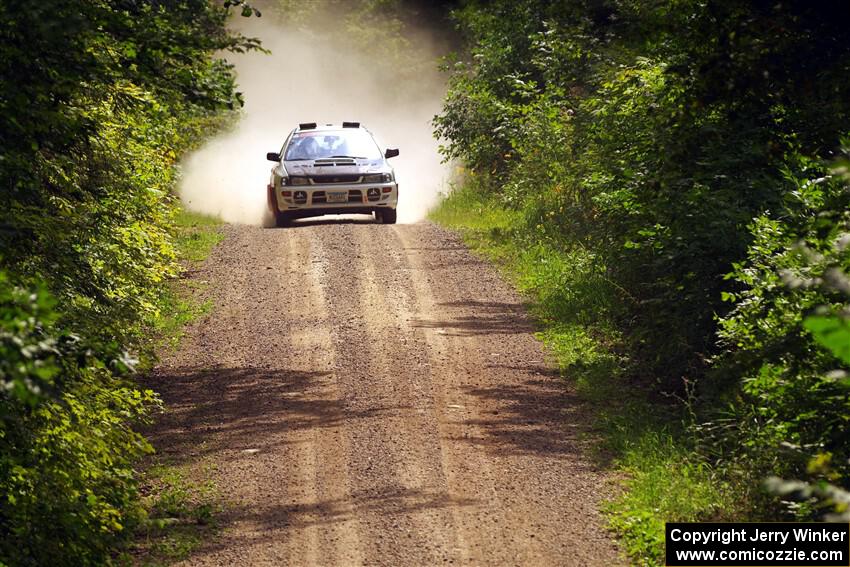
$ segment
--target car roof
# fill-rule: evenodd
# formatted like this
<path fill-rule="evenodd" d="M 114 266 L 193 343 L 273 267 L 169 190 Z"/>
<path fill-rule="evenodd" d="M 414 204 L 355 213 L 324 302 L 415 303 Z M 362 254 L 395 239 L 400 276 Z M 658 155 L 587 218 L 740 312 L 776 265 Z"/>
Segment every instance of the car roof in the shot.
<path fill-rule="evenodd" d="M 293 130 L 294 132 L 315 131 L 323 131 L 347 129 L 357 129 L 369 131 L 358 122 L 327 123 L 321 124 L 312 122 L 310 123 L 301 123 Z"/>

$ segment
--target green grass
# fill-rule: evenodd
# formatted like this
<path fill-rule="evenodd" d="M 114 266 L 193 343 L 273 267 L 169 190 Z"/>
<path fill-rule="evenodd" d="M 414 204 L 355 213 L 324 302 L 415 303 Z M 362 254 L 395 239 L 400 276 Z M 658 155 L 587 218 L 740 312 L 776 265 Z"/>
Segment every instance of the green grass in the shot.
<path fill-rule="evenodd" d="M 178 259 L 187 262 L 199 262 L 204 260 L 215 246 L 222 240 L 223 236 L 218 229 L 223 222 L 217 218 L 192 212 L 181 209 L 175 217 L 175 244 L 177 251 Z"/>
<path fill-rule="evenodd" d="M 211 479 L 213 466 L 208 465 L 181 467 L 163 462 L 154 457 L 140 478 L 142 488 L 141 517 L 129 546 L 118 559 L 118 563 L 149 566 L 169 565 L 184 559 L 216 530 L 216 515 L 221 509 L 221 499 Z M 200 302 L 194 294 L 206 286 L 205 282 L 182 277 L 169 284 L 163 295 L 160 307 L 161 315 L 149 329 L 149 351 L 158 352 L 177 347 L 187 325 L 211 310 L 211 302 Z M 178 261 L 187 269 L 205 260 L 223 237 L 219 229 L 222 222 L 215 218 L 181 210 L 175 217 L 175 247 Z M 142 370 L 149 368 L 155 363 L 154 359 L 143 360 Z"/>
<path fill-rule="evenodd" d="M 637 435 L 624 429 L 633 420 L 619 420 L 620 431 L 607 430 L 618 450 L 617 468 L 626 473 L 623 495 L 605 505 L 605 509 L 612 527 L 621 536 L 624 547 L 635 563 L 641 565 L 660 565 L 664 563 L 663 547 L 664 521 L 703 521 L 724 519 L 722 513 L 732 507 L 732 492 L 711 468 L 694 455 L 669 432 L 662 427 L 646 427 Z"/>
<path fill-rule="evenodd" d="M 136 536 L 133 544 L 122 556 L 121 563 L 150 567 L 168 565 L 184 560 L 206 539 L 214 536 L 218 529 L 216 518 L 222 507 L 222 498 L 211 478 L 214 467 L 209 465 L 193 468 L 195 478 L 190 478 L 186 469 L 175 465 L 157 462 L 146 469 L 142 486 L 142 519 L 136 529 Z"/>
<path fill-rule="evenodd" d="M 511 282 L 528 298 L 529 311 L 539 325 L 538 337 L 543 341 L 564 378 L 575 384 L 580 395 L 593 409 L 595 420 L 593 434 L 602 438 L 597 457 L 617 469 L 623 486 L 618 496 L 603 506 L 611 527 L 618 534 L 632 562 L 641 565 L 663 565 L 664 522 L 722 518 L 724 511 L 733 508 L 731 491 L 712 469 L 689 449 L 683 425 L 685 415 L 670 415 L 670 408 L 650 401 L 628 381 L 628 360 L 617 352 L 621 339 L 612 313 L 623 296 L 604 276 L 604 271 L 590 250 L 574 245 L 537 239 L 524 228 L 522 214 L 505 208 L 469 183 L 453 191 L 430 215 L 431 220 L 459 232 L 473 251 L 495 262 Z"/>
<path fill-rule="evenodd" d="M 176 348 L 183 335 L 184 328 L 193 321 L 209 312 L 212 306 L 210 302 L 200 302 L 195 297 L 196 293 L 203 289 L 207 283 L 185 278 L 180 278 L 175 281 L 169 282 L 162 296 L 160 307 L 161 316 L 151 326 L 149 333 L 149 350 L 155 352 Z M 214 247 L 224 238 L 219 229 L 223 223 L 217 218 L 181 210 L 175 215 L 174 240 L 177 259 L 184 268 L 190 268 L 206 259 Z M 156 361 L 152 360 L 143 360 L 142 369 L 148 368 Z"/>
<path fill-rule="evenodd" d="M 152 327 L 150 336 L 156 351 L 161 351 L 168 348 L 175 350 L 183 336 L 186 325 L 211 311 L 212 306 L 211 302 L 207 301 L 200 302 L 192 296 L 192 290 L 198 290 L 206 287 L 205 283 L 189 280 L 182 280 L 168 287 L 162 299 L 161 311 L 163 314 Z"/>

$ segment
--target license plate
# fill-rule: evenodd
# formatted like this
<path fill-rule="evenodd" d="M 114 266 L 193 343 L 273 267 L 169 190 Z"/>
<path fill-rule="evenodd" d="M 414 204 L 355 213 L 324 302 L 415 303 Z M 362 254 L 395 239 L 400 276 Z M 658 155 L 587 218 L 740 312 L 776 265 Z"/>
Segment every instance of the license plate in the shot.
<path fill-rule="evenodd" d="M 343 203 L 348 201 L 348 191 L 327 191 L 327 202 L 332 203 Z"/>

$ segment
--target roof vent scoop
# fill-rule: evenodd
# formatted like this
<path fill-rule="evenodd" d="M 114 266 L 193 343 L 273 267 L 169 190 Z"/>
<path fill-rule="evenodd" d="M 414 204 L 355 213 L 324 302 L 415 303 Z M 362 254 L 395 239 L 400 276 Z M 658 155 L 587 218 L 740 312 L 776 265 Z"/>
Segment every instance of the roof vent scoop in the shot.
<path fill-rule="evenodd" d="M 300 123 L 299 125 L 299 129 L 302 130 L 307 130 L 314 129 L 317 127 L 317 123 L 313 122 L 309 123 Z"/>
<path fill-rule="evenodd" d="M 348 122 L 344 121 L 343 123 L 342 121 L 342 127 L 345 128 L 359 128 L 361 123 L 357 122 Z"/>

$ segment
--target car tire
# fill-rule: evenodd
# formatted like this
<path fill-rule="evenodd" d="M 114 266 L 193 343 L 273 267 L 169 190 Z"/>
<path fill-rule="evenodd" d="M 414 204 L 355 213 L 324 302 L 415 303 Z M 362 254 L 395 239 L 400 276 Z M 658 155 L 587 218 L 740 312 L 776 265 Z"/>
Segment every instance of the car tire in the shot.
<path fill-rule="evenodd" d="M 379 211 L 382 224 L 396 224 L 397 218 L 397 213 L 396 209 L 382 209 Z"/>

